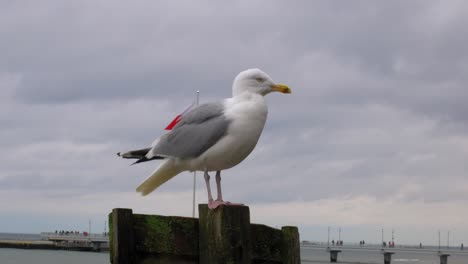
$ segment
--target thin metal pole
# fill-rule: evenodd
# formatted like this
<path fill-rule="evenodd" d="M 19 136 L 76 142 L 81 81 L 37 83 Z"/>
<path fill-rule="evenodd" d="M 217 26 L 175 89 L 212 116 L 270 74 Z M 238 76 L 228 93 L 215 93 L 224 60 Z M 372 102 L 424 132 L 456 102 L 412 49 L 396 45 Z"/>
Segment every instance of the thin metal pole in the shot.
<path fill-rule="evenodd" d="M 438 232 L 438 248 L 440 252 L 440 229 Z"/>
<path fill-rule="evenodd" d="M 195 203 L 196 193 L 195 189 L 196 185 L 196 171 L 194 171 L 193 178 L 193 204 L 192 213 L 192 217 L 195 218 Z"/>
<path fill-rule="evenodd" d="M 381 231 L 382 233 L 382 245 L 383 247 L 384 239 L 384 231 L 383 226 Z"/>
<path fill-rule="evenodd" d="M 330 241 L 330 227 L 328 227 L 328 238 L 327 247 L 329 247 Z"/>
<path fill-rule="evenodd" d="M 450 242 L 450 231 L 448 231 L 447 236 L 447 249 L 451 248 L 450 247 L 449 244 L 450 246 L 449 240 Z"/>
<path fill-rule="evenodd" d="M 195 208 L 196 190 L 196 171 L 194 171 L 193 178 L 193 202 L 192 213 L 192 217 L 195 218 Z M 199 103 L 199 95 L 200 91 L 198 89 L 196 92 L 196 104 L 198 107 Z"/>

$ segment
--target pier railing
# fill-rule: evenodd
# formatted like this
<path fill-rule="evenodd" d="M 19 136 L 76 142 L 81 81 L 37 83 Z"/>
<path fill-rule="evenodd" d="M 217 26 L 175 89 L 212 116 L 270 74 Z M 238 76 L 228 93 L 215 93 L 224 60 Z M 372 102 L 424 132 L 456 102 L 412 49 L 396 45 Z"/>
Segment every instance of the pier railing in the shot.
<path fill-rule="evenodd" d="M 51 232 L 42 232 L 40 235 L 43 240 L 58 241 L 87 241 L 104 242 L 108 242 L 109 240 L 109 236 L 101 234 L 93 234 L 73 233 L 75 232 L 69 233 L 63 233 L 57 232 L 59 233 Z"/>

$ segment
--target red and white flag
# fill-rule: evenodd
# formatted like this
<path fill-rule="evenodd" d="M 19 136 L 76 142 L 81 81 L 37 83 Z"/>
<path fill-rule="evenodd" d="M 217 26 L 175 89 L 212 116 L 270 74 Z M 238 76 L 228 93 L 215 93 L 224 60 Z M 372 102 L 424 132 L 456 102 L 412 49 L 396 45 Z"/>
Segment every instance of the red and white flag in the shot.
<path fill-rule="evenodd" d="M 190 112 L 196 104 L 194 102 L 188 106 L 182 113 L 178 115 L 169 123 L 165 129 L 169 131 L 173 129 L 186 113 Z"/>

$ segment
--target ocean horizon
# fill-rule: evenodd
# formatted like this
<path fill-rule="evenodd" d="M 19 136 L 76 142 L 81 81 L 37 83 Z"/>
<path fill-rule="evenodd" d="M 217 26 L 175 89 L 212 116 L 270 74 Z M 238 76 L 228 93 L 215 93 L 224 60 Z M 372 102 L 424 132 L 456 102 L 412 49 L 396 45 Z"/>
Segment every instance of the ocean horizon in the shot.
<path fill-rule="evenodd" d="M 24 233 L 4 232 L 0 232 L 0 240 L 20 240 L 33 241 L 42 240 L 42 237 L 40 233 Z M 326 241 L 316 241 L 302 240 L 301 245 L 305 247 L 310 246 L 314 247 L 315 246 L 319 247 L 334 246 L 330 243 L 328 246 Z M 414 249 L 419 249 L 419 244 L 396 244 L 395 248 Z M 460 245 L 450 245 L 452 246 L 441 245 L 440 248 L 442 250 L 455 250 L 455 251 L 460 249 Z M 433 250 L 439 250 L 439 245 L 434 245 L 428 244 L 430 245 L 424 245 L 422 249 Z M 381 244 L 373 243 L 368 243 L 362 248 L 381 248 Z M 354 247 L 356 246 L 359 247 L 359 242 L 357 241 L 355 242 L 344 242 L 344 246 L 347 247 L 351 246 Z M 468 252 L 468 249 L 464 250 Z"/>

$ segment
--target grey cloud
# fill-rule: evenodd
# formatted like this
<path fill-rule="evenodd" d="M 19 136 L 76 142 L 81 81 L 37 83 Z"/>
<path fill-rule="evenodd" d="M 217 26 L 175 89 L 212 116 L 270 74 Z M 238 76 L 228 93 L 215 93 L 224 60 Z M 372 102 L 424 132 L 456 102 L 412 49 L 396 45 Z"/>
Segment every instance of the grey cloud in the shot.
<path fill-rule="evenodd" d="M 170 93 L 181 94 L 203 88 L 207 93 L 225 96 L 217 87 L 229 85 L 237 71 L 247 67 L 258 66 L 274 73 L 279 70 L 287 71 L 286 63 L 298 63 L 298 70 L 316 69 L 311 74 L 323 75 L 328 69 L 333 79 L 334 66 L 345 66 L 349 74 L 363 74 L 362 78 L 354 80 L 343 79 L 343 83 L 327 84 L 327 97 L 321 97 L 336 103 L 364 103 L 377 100 L 383 103 L 397 104 L 423 112 L 431 112 L 438 116 L 462 118 L 459 112 L 466 110 L 463 103 L 466 97 L 462 83 L 465 79 L 462 74 L 467 60 L 462 38 L 464 16 L 455 13 L 452 19 L 444 19 L 440 12 L 454 12 L 453 7 L 438 12 L 435 6 L 421 1 L 411 4 L 396 2 L 381 4 L 356 5 L 316 2 L 312 4 L 293 6 L 238 3 L 228 6 L 197 6 L 201 12 L 190 12 L 191 6 L 179 7 L 172 4 L 152 4 L 148 6 L 118 4 L 111 7 L 116 16 L 103 16 L 101 8 L 90 9 L 87 3 L 74 6 L 59 4 L 50 9 L 40 8 L 38 14 L 25 21 L 9 15 L 7 21 L 23 30 L 25 34 L 18 34 L 18 28 L 7 30 L 8 36 L 29 36 L 35 43 L 24 40 L 9 43 L 28 43 L 18 47 L 6 46 L 10 50 L 7 70 L 23 73 L 23 84 L 17 92 L 19 100 L 52 102 L 73 101 L 87 99 L 98 100 L 149 96 L 168 97 Z M 311 53 L 327 53 L 336 65 L 325 65 L 332 68 L 309 64 L 328 62 L 319 60 L 299 62 L 304 55 Z M 50 47 L 52 40 L 60 41 L 60 45 Z M 315 84 L 308 78 L 306 87 Z M 63 26 L 59 27 L 54 20 L 62 21 Z M 137 12 L 140 18 L 128 16 Z M 242 14 L 242 19 L 236 18 L 235 13 Z M 363 85 L 363 78 L 371 82 Z M 35 27 L 27 27 L 34 23 Z"/>
<path fill-rule="evenodd" d="M 0 11 L 0 33 L 7 41 L 0 44 L 0 85 L 2 92 L 0 118 L 0 143 L 6 156 L 1 156 L 0 188 L 19 190 L 46 190 L 50 194 L 131 191 L 157 166 L 157 162 L 129 167 L 127 162 L 117 158 L 114 152 L 145 146 L 160 134 L 165 124 L 194 99 L 194 90 L 202 90 L 202 102 L 229 97 L 232 79 L 239 71 L 253 67 L 262 68 L 278 82 L 289 84 L 294 92 L 289 96 L 274 94 L 268 96 L 269 118 L 263 135 L 254 153 L 240 165 L 222 174 L 227 198 L 247 202 L 273 202 L 367 195 L 381 199 L 391 196 L 409 200 L 448 201 L 452 199 L 468 199 L 461 189 L 448 193 L 437 188 L 445 181 L 457 182 L 461 186 L 468 185 L 465 179 L 467 112 L 466 71 L 468 63 L 466 43 L 466 12 L 448 2 L 441 6 L 430 2 L 378 2 L 361 5 L 339 2 L 306 2 L 293 6 L 288 3 L 240 2 L 225 4 L 157 2 L 146 5 L 104 2 L 67 3 L 11 3 Z M 170 181 L 154 194 L 190 189 L 190 175 L 184 174 Z M 199 189 L 204 190 L 203 181 L 199 176 Z"/>

